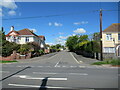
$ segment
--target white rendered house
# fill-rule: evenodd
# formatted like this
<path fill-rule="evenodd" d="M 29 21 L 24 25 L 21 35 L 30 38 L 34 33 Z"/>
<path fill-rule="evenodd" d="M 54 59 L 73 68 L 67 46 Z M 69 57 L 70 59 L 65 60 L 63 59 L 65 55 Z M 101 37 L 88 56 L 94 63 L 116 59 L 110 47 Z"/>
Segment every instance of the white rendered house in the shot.
<path fill-rule="evenodd" d="M 14 42 L 18 44 L 25 44 L 29 42 L 34 42 L 38 44 L 38 46 L 39 44 L 41 48 L 45 49 L 46 48 L 45 43 L 45 37 L 44 36 L 40 36 L 36 35 L 33 31 L 28 29 L 24 29 L 17 31 L 15 31 L 13 26 L 12 26 L 10 31 L 6 36 L 6 40 L 10 42 Z"/>

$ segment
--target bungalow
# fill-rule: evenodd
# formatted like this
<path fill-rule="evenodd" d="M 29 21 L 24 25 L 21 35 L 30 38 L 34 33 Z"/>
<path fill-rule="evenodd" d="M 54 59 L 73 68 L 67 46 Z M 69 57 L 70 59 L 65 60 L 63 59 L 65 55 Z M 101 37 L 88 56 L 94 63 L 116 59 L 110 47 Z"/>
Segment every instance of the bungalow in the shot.
<path fill-rule="evenodd" d="M 45 49 L 46 48 L 45 43 L 45 37 L 43 36 L 36 35 L 32 30 L 26 29 L 18 30 L 20 31 L 15 31 L 13 26 L 12 26 L 10 31 L 6 36 L 6 40 L 10 42 L 14 42 L 18 44 L 25 44 L 29 42 L 34 42 L 38 44 L 38 46 L 39 44 L 41 48 Z"/>

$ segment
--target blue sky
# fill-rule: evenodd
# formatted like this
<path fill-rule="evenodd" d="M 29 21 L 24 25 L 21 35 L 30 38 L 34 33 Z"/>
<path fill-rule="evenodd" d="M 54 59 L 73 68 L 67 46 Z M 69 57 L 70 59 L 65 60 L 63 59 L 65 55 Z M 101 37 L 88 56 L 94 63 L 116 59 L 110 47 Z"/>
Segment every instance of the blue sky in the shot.
<path fill-rule="evenodd" d="M 46 3 L 40 2 L 15 2 L 10 2 L 12 3 L 5 5 L 7 4 L 1 5 L 3 9 L 0 9 L 0 13 L 1 11 L 4 13 L 0 14 L 3 19 L 17 18 L 28 17 L 44 16 L 55 15 L 62 15 L 60 16 L 45 17 L 37 18 L 20 19 L 10 20 L 2 20 L 2 26 L 3 26 L 6 33 L 6 34 L 10 31 L 10 27 L 13 26 L 15 27 L 15 30 L 20 30 L 26 28 L 33 29 L 37 35 L 44 35 L 46 38 L 46 43 L 50 43 L 54 44 L 59 43 L 64 44 L 66 38 L 71 35 L 80 34 L 87 34 L 89 35 L 94 33 L 95 32 L 99 32 L 99 11 L 95 11 L 100 9 L 101 8 L 105 10 L 117 10 L 118 8 L 118 3 L 112 2 L 88 2 L 74 2 L 76 3 L 70 2 L 56 2 L 58 3 L 52 2 L 44 2 Z M 116 11 L 103 11 L 103 30 L 109 26 L 113 23 L 118 23 L 118 12 Z"/>

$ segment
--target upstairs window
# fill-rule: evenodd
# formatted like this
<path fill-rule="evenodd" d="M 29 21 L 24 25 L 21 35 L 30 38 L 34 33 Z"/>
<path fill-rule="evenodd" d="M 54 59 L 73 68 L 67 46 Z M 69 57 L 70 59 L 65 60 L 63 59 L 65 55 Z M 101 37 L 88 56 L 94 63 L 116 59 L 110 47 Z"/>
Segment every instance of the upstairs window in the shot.
<path fill-rule="evenodd" d="M 26 37 L 25 41 L 28 42 L 29 42 L 29 37 Z"/>
<path fill-rule="evenodd" d="M 120 40 L 120 34 L 118 34 L 118 40 Z"/>
<path fill-rule="evenodd" d="M 112 40 L 112 35 L 110 34 L 106 34 L 106 40 Z"/>

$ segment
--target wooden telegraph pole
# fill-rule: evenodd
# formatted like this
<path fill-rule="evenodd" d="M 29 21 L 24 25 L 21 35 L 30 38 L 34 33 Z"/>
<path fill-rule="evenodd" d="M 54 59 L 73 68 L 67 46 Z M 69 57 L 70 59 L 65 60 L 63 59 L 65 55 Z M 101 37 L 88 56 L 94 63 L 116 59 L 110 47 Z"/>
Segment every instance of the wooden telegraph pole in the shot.
<path fill-rule="evenodd" d="M 100 9 L 100 60 L 103 61 L 103 51 L 102 38 L 102 9 Z"/>

